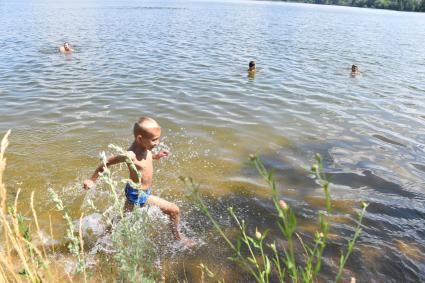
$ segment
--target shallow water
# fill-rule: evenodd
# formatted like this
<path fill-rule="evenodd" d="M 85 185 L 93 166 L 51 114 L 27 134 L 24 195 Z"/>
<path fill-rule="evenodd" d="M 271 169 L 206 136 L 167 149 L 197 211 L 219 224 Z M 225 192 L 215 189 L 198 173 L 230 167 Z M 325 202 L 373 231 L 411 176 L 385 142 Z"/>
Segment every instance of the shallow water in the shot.
<path fill-rule="evenodd" d="M 335 240 L 326 256 L 325 278 L 332 277 L 340 245 L 353 233 L 354 217 L 360 199 L 370 203 L 365 219 L 362 237 L 347 267 L 359 281 L 378 282 L 425 281 L 425 211 L 424 202 L 425 154 L 425 104 L 422 99 L 425 92 L 425 28 L 425 14 L 364 9 L 267 2 L 194 2 L 172 1 L 142 2 L 130 0 L 60 2 L 47 0 L 27 1 L 0 1 L 0 133 L 12 128 L 8 155 L 7 184 L 11 198 L 21 188 L 22 209 L 27 213 L 30 194 L 34 190 L 42 225 L 47 231 L 49 213 L 61 232 L 60 215 L 54 209 L 47 192 L 48 186 L 59 192 L 75 219 L 91 212 L 86 203 L 89 197 L 105 202 L 108 190 L 101 186 L 88 197 L 78 184 L 91 174 L 98 162 L 98 152 L 107 151 L 109 142 L 126 147 L 131 141 L 131 125 L 138 116 L 147 115 L 156 118 L 163 127 L 163 142 L 172 150 L 172 155 L 156 164 L 154 192 L 180 204 L 187 233 L 205 242 L 199 249 L 181 256 L 188 264 L 180 267 L 193 282 L 199 276 L 195 267 L 201 261 L 223 271 L 223 276 L 238 277 L 230 272 L 232 266 L 221 260 L 230 253 L 224 247 L 215 249 L 220 241 L 205 224 L 205 219 L 184 196 L 185 189 L 178 176 L 191 176 L 201 184 L 214 213 L 231 230 L 232 224 L 224 209 L 231 205 L 238 207 L 240 215 L 259 228 L 274 223 L 268 190 L 247 160 L 248 153 L 258 153 L 268 167 L 274 169 L 281 193 L 298 212 L 302 233 L 311 232 L 317 210 L 323 206 L 323 195 L 307 170 L 316 151 L 324 156 L 325 164 L 334 185 L 332 189 L 337 213 L 335 233 L 344 236 Z M 70 41 L 77 51 L 71 55 L 60 55 L 55 49 L 65 41 Z M 254 78 L 248 78 L 246 71 L 249 60 L 256 60 L 258 71 Z M 352 78 L 349 72 L 352 63 L 359 64 L 361 75 Z M 164 260 L 164 269 L 179 270 L 173 264 Z M 116 168 L 116 177 L 125 176 L 125 170 Z M 176 271 L 174 280 L 183 276 Z"/>

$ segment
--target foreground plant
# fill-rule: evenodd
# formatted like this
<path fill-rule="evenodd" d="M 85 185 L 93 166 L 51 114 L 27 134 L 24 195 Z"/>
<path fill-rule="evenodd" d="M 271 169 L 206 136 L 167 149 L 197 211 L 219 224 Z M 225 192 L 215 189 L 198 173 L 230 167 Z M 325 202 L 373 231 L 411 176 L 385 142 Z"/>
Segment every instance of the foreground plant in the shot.
<path fill-rule="evenodd" d="M 67 229 L 66 236 L 69 251 L 78 264 L 75 274 L 68 274 L 61 265 L 54 264 L 53 258 L 45 244 L 38 223 L 37 215 L 34 206 L 32 193 L 30 205 L 32 213 L 32 219 L 24 217 L 18 210 L 18 201 L 20 190 L 17 191 L 15 199 L 11 201 L 7 199 L 7 191 L 2 179 L 6 166 L 5 152 L 8 145 L 8 137 L 10 132 L 9 130 L 1 141 L 0 150 L 0 277 L 0 282 L 57 282 L 58 278 L 55 273 L 61 274 L 65 273 L 69 282 L 87 282 L 89 274 L 82 233 L 82 214 L 78 225 L 73 221 L 65 205 L 57 193 L 51 189 L 48 189 L 57 209 L 62 212 Z M 148 220 L 146 210 L 137 209 L 128 217 L 123 214 L 123 197 L 118 193 L 117 182 L 112 180 L 109 170 L 105 170 L 101 177 L 109 186 L 113 196 L 110 216 L 106 214 L 107 222 L 112 225 L 112 230 L 106 231 L 110 238 L 115 251 L 112 257 L 116 264 L 110 262 L 107 255 L 104 263 L 99 263 L 111 266 L 111 274 L 106 275 L 107 278 L 112 278 L 121 282 L 155 282 L 154 278 L 158 273 L 155 263 L 156 255 L 148 236 L 151 227 Z M 40 244 L 36 246 L 33 239 L 37 237 Z M 30 227 L 33 222 L 36 228 L 34 233 Z M 117 274 L 112 266 L 118 266 Z M 112 146 L 114 150 L 122 150 Z M 95 274 L 102 278 L 102 274 Z M 52 236 L 53 234 L 52 227 L 50 227 Z"/>
<path fill-rule="evenodd" d="M 146 209 L 143 209 L 136 206 L 132 212 L 127 215 L 123 211 L 124 204 L 124 200 L 119 193 L 123 189 L 112 179 L 110 170 L 106 165 L 106 154 L 103 152 L 101 156 L 104 166 L 103 170 L 99 175 L 100 179 L 107 184 L 111 193 L 113 201 L 112 202 L 111 211 L 106 216 L 106 220 L 109 226 L 113 248 L 115 252 L 113 258 L 117 264 L 119 269 L 119 278 L 125 282 L 155 282 L 155 278 L 159 277 L 158 267 L 155 264 L 157 257 L 156 251 L 153 244 L 150 239 L 150 232 L 153 228 Z M 132 160 L 128 155 L 127 151 L 118 146 L 110 144 L 109 146 L 115 153 L 126 157 L 126 164 L 138 175 L 139 184 L 133 182 L 129 179 L 124 179 L 120 181 L 124 184 L 130 182 L 134 187 L 138 187 L 142 179 L 142 177 Z"/>
<path fill-rule="evenodd" d="M 149 238 L 149 233 L 152 227 L 150 223 L 146 209 L 135 208 L 131 214 L 126 215 L 123 210 L 124 202 L 122 195 L 119 192 L 123 190 L 119 187 L 119 183 L 112 178 L 111 172 L 106 165 L 106 155 L 103 151 L 100 156 L 104 165 L 103 171 L 99 175 L 100 180 L 107 184 L 111 199 L 111 204 L 108 209 L 103 215 L 108 226 L 99 239 L 105 238 L 109 241 L 112 248 L 112 261 L 117 268 L 111 277 L 116 276 L 115 280 L 126 282 L 145 282 L 143 283 L 155 282 L 154 278 L 158 277 L 158 273 L 155 264 L 156 256 L 156 252 L 152 243 Z M 83 274 L 86 281 L 86 261 L 84 257 L 84 252 L 80 225 L 80 238 L 74 235 L 75 228 L 66 208 L 56 193 L 50 191 L 57 208 L 62 211 L 68 227 L 67 232 L 67 237 L 70 242 L 68 246 L 71 253 L 77 258 L 78 264 L 77 272 Z M 125 156 L 127 165 L 137 173 L 140 181 L 141 176 L 127 152 L 115 145 L 108 146 L 117 154 Z M 111 261 L 109 261 L 109 254 L 105 257 L 101 257 L 99 265 L 111 265 Z M 132 180 L 123 179 L 121 183 L 130 182 Z M 92 208 L 96 209 L 93 203 L 91 203 Z M 135 186 L 138 184 L 131 183 Z"/>
<path fill-rule="evenodd" d="M 318 212 L 319 228 L 315 233 L 312 244 L 307 244 L 296 232 L 297 222 L 294 210 L 285 202 L 279 198 L 272 173 L 268 171 L 258 157 L 253 155 L 249 157 L 260 174 L 265 180 L 271 190 L 272 199 L 278 218 L 278 226 L 282 236 L 287 245 L 279 248 L 275 242 L 266 243 L 268 230 L 262 232 L 256 229 L 255 235 L 251 236 L 247 232 L 248 224 L 236 216 L 234 209 L 230 207 L 228 211 L 236 223 L 240 233 L 234 242 L 225 234 L 221 226 L 212 216 L 199 191 L 199 185 L 194 183 L 191 178 L 181 178 L 186 184 L 190 191 L 190 196 L 196 205 L 210 220 L 215 228 L 234 253 L 230 260 L 236 263 L 251 274 L 257 282 L 266 283 L 270 282 L 271 276 L 276 276 L 281 283 L 288 281 L 287 276 L 291 282 L 315 282 L 320 271 L 323 252 L 327 243 L 330 226 L 328 218 L 332 212 L 332 201 L 330 191 L 330 184 L 324 173 L 322 160 L 320 155 L 316 155 L 316 163 L 310 168 L 316 177 L 319 184 L 324 190 L 326 202 L 326 212 Z M 339 282 L 343 273 L 344 267 L 361 232 L 361 222 L 368 206 L 362 202 L 362 210 L 358 215 L 357 224 L 354 235 L 348 242 L 347 250 L 341 255 L 337 274 L 334 281 Z M 303 258 L 302 263 L 297 262 L 295 255 L 295 246 L 298 240 L 303 250 Z M 202 277 L 207 276 L 221 282 L 207 266 L 201 264 Z"/>
<path fill-rule="evenodd" d="M 228 208 L 239 229 L 240 235 L 234 242 L 228 238 L 219 224 L 211 215 L 199 192 L 199 185 L 195 185 L 189 177 L 184 179 L 191 190 L 195 203 L 210 219 L 216 229 L 234 252 L 232 260 L 248 271 L 259 282 L 268 282 L 277 277 L 279 281 L 308 282 L 316 281 L 320 271 L 322 255 L 327 242 L 330 225 L 327 217 L 333 212 L 329 188 L 331 184 L 326 180 L 320 155 L 316 157 L 316 164 L 311 167 L 316 176 L 318 182 L 324 190 L 326 198 L 326 211 L 318 213 L 320 226 L 314 237 L 312 244 L 306 244 L 296 232 L 296 219 L 294 210 L 278 197 L 275 183 L 272 176 L 257 157 L 251 156 L 252 160 L 257 169 L 267 182 L 272 192 L 272 198 L 278 217 L 278 227 L 287 244 L 283 247 L 278 247 L 276 243 L 267 241 L 268 230 L 262 231 L 257 229 L 252 237 L 248 232 L 248 225 L 237 217 L 233 208 Z M 33 202 L 33 193 L 31 199 L 32 219 L 36 227 L 35 231 L 42 245 L 34 246 L 30 223 L 17 209 L 19 189 L 13 202 L 8 201 L 6 189 L 2 179 L 6 164 L 4 154 L 8 144 L 9 131 L 2 140 L 0 150 L 0 226 L 1 230 L 0 259 L 0 282 L 57 282 L 57 278 L 52 274 L 55 269 L 43 243 Z M 109 231 L 114 249 L 113 259 L 118 267 L 119 280 L 126 282 L 154 282 L 159 277 L 154 246 L 149 240 L 149 232 L 152 228 L 145 209 L 137 209 L 129 216 L 123 214 L 123 199 L 119 192 L 117 182 L 113 181 L 109 170 L 106 167 L 101 177 L 109 186 L 113 198 L 112 210 L 106 221 L 113 226 Z M 81 218 L 77 236 L 75 232 L 75 225 L 58 195 L 52 192 L 57 208 L 62 211 L 68 228 L 67 236 L 71 253 L 78 262 L 77 271 L 84 276 L 77 279 L 86 281 L 86 259 L 82 234 Z M 363 203 L 354 235 L 349 241 L 346 251 L 342 253 L 335 281 L 340 280 L 346 263 L 361 232 L 361 224 L 367 205 Z M 304 259 L 299 263 L 295 258 L 295 245 L 298 241 L 302 245 Z M 216 275 L 205 265 L 201 265 L 202 276 L 216 279 Z M 72 275 L 67 274 L 69 282 L 73 281 Z M 123 150 L 113 146 L 114 150 L 120 152 Z M 116 274 L 111 268 L 111 278 Z M 104 263 L 111 266 L 107 259 Z"/>
<path fill-rule="evenodd" d="M 32 243 L 32 239 L 30 233 L 30 228 L 24 216 L 18 211 L 17 207 L 20 190 L 17 191 L 16 196 L 13 202 L 8 201 L 6 188 L 3 182 L 3 175 L 6 168 L 6 159 L 4 155 L 8 144 L 8 137 L 11 131 L 8 131 L 3 138 L 0 145 L 0 223 L 1 229 L 0 272 L 0 282 L 39 282 L 53 278 L 48 269 L 49 262 L 44 249 L 40 250 Z M 30 205 L 33 213 L 33 217 L 36 218 L 35 211 L 33 205 L 33 194 Z M 40 235 L 38 224 L 36 220 L 36 226 L 38 234 Z"/>
<path fill-rule="evenodd" d="M 49 188 L 49 192 L 55 204 L 57 209 L 62 212 L 63 218 L 66 222 L 67 228 L 66 233 L 68 242 L 68 249 L 76 258 L 78 263 L 77 268 L 77 273 L 83 274 L 83 278 L 85 283 L 87 281 L 86 268 L 86 260 L 84 254 L 84 243 L 82 237 L 81 224 L 82 214 L 80 219 L 80 223 L 79 236 L 75 235 L 74 231 L 76 230 L 73 222 L 69 214 L 67 209 L 64 205 L 62 201 L 57 194 L 53 189 Z"/>

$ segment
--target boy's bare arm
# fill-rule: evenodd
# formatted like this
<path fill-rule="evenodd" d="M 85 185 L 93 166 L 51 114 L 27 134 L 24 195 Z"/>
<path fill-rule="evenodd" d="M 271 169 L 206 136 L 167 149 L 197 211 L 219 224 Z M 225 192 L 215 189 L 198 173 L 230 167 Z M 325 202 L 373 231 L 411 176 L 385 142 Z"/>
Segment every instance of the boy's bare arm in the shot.
<path fill-rule="evenodd" d="M 97 179 L 99 175 L 102 171 L 103 173 L 105 164 L 103 163 L 101 163 L 96 169 L 91 178 L 86 180 L 83 182 L 83 186 L 85 189 L 89 189 L 93 186 Z M 112 155 L 106 159 L 106 165 L 108 168 L 111 164 L 112 165 L 123 162 L 126 160 L 126 157 L 121 155 Z"/>

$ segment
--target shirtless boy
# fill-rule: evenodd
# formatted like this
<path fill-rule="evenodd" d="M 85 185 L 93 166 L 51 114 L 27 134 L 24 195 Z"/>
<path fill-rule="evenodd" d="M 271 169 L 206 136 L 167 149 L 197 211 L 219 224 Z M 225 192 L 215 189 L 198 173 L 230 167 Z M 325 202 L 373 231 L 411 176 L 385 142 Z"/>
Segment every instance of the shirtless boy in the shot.
<path fill-rule="evenodd" d="M 134 135 L 134 140 L 128 149 L 127 156 L 120 155 L 113 155 L 107 158 L 106 165 L 108 167 L 115 164 L 125 162 L 127 157 L 131 158 L 137 170 L 137 172 L 128 165 L 129 173 L 129 178 L 138 186 L 134 187 L 128 182 L 125 188 L 126 201 L 123 209 L 127 212 L 131 212 L 135 205 L 144 206 L 146 203 L 158 206 L 162 212 L 168 215 L 170 219 L 170 228 L 175 240 L 183 241 L 187 245 L 193 245 L 192 241 L 182 236 L 179 231 L 179 227 L 180 215 L 178 206 L 172 203 L 151 194 L 151 189 L 153 174 L 153 159 L 157 160 L 170 154 L 166 149 L 154 154 L 150 151 L 159 144 L 161 129 L 158 123 L 150 117 L 141 117 L 134 125 L 133 131 Z M 97 180 L 99 173 L 103 172 L 104 168 L 103 162 L 96 169 L 90 179 L 84 181 L 83 186 L 87 189 L 91 188 Z"/>

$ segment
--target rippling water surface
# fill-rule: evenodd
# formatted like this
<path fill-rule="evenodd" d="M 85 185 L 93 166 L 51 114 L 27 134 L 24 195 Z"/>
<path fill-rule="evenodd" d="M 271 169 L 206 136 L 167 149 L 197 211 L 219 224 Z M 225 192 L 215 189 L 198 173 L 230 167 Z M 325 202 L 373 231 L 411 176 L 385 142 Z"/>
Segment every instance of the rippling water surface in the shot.
<path fill-rule="evenodd" d="M 98 153 L 106 149 L 109 142 L 124 146 L 131 142 L 132 123 L 140 115 L 155 117 L 163 127 L 163 143 L 171 149 L 173 156 L 156 164 L 154 192 L 181 205 L 187 233 L 206 242 L 199 249 L 185 256 L 186 266 L 178 267 L 164 260 L 170 271 L 182 268 L 193 282 L 197 281 L 196 264 L 202 261 L 220 271 L 230 267 L 221 259 L 230 253 L 223 248 L 217 249 L 218 239 L 204 225 L 205 220 L 184 196 L 184 187 L 177 177 L 191 175 L 208 195 L 213 213 L 222 219 L 224 225 L 231 225 L 224 208 L 231 205 L 238 207 L 242 217 L 249 219 L 253 226 L 264 227 L 274 222 L 267 188 L 247 160 L 248 153 L 257 152 L 268 167 L 274 169 L 281 193 L 296 209 L 300 218 L 300 234 L 314 231 L 316 212 L 323 206 L 323 195 L 306 168 L 312 163 L 314 153 L 321 153 L 332 181 L 337 216 L 334 232 L 342 237 L 335 237 L 324 266 L 325 278 L 331 278 L 338 259 L 338 249 L 352 233 L 359 199 L 371 203 L 365 217 L 363 234 L 347 267 L 348 272 L 363 282 L 380 282 L 425 281 L 425 196 L 424 189 L 425 167 L 425 51 L 425 15 L 365 9 L 266 2 L 210 2 L 113 0 L 109 1 L 0 1 L 0 133 L 12 128 L 8 158 L 7 184 L 12 198 L 21 187 L 24 212 L 33 190 L 44 227 L 48 227 L 48 214 L 52 215 L 53 221 L 61 221 L 46 193 L 49 186 L 59 191 L 76 219 L 85 208 L 86 194 L 79 185 L 94 169 L 98 162 Z M 71 55 L 60 55 L 56 48 L 68 40 L 77 51 Z M 258 72 L 252 79 L 246 75 L 249 60 L 256 60 Z M 361 75 L 350 77 L 350 65 L 359 64 Z M 223 270 L 223 275 L 235 282 L 238 277 Z"/>

